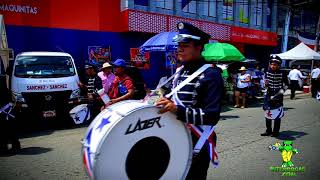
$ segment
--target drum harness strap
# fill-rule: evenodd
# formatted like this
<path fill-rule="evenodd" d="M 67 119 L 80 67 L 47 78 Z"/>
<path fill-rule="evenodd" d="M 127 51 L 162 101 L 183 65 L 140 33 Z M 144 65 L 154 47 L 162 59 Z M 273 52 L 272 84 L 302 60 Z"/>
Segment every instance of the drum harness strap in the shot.
<path fill-rule="evenodd" d="M 195 146 L 193 151 L 195 155 L 198 154 L 205 144 L 208 143 L 208 150 L 211 161 L 214 167 L 217 167 L 218 163 L 218 156 L 216 150 L 216 144 L 213 140 L 213 139 L 216 135 L 214 129 L 215 131 L 215 126 L 203 125 L 195 126 L 197 125 L 191 124 L 187 124 L 187 126 L 196 137 L 199 138 Z M 166 98 L 171 98 L 173 95 L 176 100 L 177 100 L 177 96 L 175 96 L 178 91 L 193 80 L 193 79 L 197 77 L 207 69 L 213 66 L 209 64 L 205 64 L 196 71 L 172 90 L 169 94 L 165 95 Z M 179 78 L 177 76 L 183 68 L 182 66 L 175 74 L 174 74 L 168 79 L 164 82 L 159 85 L 155 91 L 159 89 L 170 81 L 175 78 Z"/>
<path fill-rule="evenodd" d="M 3 113 L 6 115 L 6 120 L 9 120 L 9 117 L 15 118 L 15 116 L 11 114 L 12 108 L 13 110 L 13 105 L 10 103 L 8 103 L 8 104 L 4 106 L 1 108 L 0 109 L 0 114 Z"/>

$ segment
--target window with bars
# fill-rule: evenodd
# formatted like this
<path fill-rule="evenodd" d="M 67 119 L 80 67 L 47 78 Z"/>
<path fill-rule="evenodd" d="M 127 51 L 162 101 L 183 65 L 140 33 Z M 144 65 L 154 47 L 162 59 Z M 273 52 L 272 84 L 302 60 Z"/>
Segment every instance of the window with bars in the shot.
<path fill-rule="evenodd" d="M 168 9 L 170 10 L 173 9 L 173 5 L 174 1 L 172 0 L 156 0 L 156 6 L 157 8 Z"/>
<path fill-rule="evenodd" d="M 242 23 L 248 24 L 249 20 L 249 0 L 240 0 L 242 1 L 238 1 L 239 11 L 239 21 Z"/>
<path fill-rule="evenodd" d="M 253 7 L 254 5 L 254 11 L 252 15 L 253 15 L 253 24 L 256 26 L 260 26 L 262 25 L 263 5 L 263 0 L 254 0 Z"/>
<path fill-rule="evenodd" d="M 134 4 L 136 5 L 145 6 L 149 6 L 149 0 L 134 0 Z"/>
<path fill-rule="evenodd" d="M 212 17 L 216 17 L 217 4 L 217 0 L 202 0 L 204 1 L 199 1 L 200 11 L 200 15 L 202 15 Z"/>
<path fill-rule="evenodd" d="M 192 0 L 184 6 L 182 10 L 183 10 L 183 12 L 195 14 L 197 13 L 197 4 L 196 0 Z"/>
<path fill-rule="evenodd" d="M 233 0 L 223 0 L 223 18 L 224 20 L 228 20 L 233 21 L 233 12 L 234 14 L 233 7 L 234 3 Z"/>

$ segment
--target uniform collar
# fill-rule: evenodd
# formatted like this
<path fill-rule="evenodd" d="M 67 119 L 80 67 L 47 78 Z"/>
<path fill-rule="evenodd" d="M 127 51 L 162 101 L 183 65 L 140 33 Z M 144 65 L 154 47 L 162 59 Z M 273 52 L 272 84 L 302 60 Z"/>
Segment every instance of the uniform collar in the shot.
<path fill-rule="evenodd" d="M 184 69 L 192 71 L 192 70 L 196 70 L 200 68 L 202 65 L 206 64 L 205 60 L 203 59 L 205 58 L 201 58 L 201 59 L 194 61 L 187 62 L 183 63 L 184 67 Z"/>
<path fill-rule="evenodd" d="M 279 69 L 278 69 L 275 71 L 274 71 L 270 69 L 269 68 L 269 72 L 274 73 L 278 73 L 282 71 Z"/>

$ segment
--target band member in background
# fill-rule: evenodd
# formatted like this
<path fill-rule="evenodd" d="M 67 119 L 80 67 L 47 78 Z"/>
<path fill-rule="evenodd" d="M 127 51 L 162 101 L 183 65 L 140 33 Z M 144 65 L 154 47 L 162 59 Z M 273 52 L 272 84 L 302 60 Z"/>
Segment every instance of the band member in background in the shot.
<path fill-rule="evenodd" d="M 178 120 L 187 123 L 192 132 L 192 140 L 195 147 L 200 135 L 195 132 L 203 132 L 205 127 L 209 127 L 209 131 L 212 133 L 208 139 L 208 143 L 202 147 L 198 153 L 194 153 L 191 166 L 186 179 L 193 179 L 202 180 L 206 179 L 210 160 L 214 161 L 217 157 L 215 152 L 215 148 L 216 137 L 214 131 L 211 131 L 217 123 L 220 117 L 221 105 L 221 101 L 224 87 L 223 84 L 223 80 L 220 71 L 215 67 L 211 67 L 207 69 L 192 81 L 175 93 L 171 99 L 164 98 L 160 98 L 155 105 L 161 107 L 160 113 L 164 113 L 169 111 L 176 114 Z M 179 33 L 174 40 L 178 42 L 178 59 L 183 63 L 182 69 L 174 82 L 173 87 L 175 87 L 205 64 L 207 64 L 201 54 L 205 44 L 208 43 L 210 37 L 211 36 L 190 24 L 181 22 L 177 25 Z M 209 151 L 210 148 L 205 146 L 211 146 L 214 154 L 212 158 L 210 158 Z"/>
<path fill-rule="evenodd" d="M 267 128 L 265 133 L 261 134 L 261 136 L 267 136 L 278 137 L 280 128 L 281 120 L 284 114 L 283 109 L 283 102 L 284 84 L 286 84 L 286 79 L 285 75 L 280 69 L 280 65 L 282 64 L 282 60 L 277 56 L 272 54 L 270 62 L 269 69 L 266 74 L 265 79 L 265 85 L 267 89 L 264 101 L 263 109 L 265 112 L 266 128 Z M 272 128 L 272 119 L 274 122 L 274 127 L 272 131 Z"/>
<path fill-rule="evenodd" d="M 6 86 L 6 82 L 0 76 L 0 96 L 1 94 L 0 103 L 0 154 L 13 153 L 18 153 L 21 148 L 20 142 L 18 136 L 16 117 L 17 116 L 16 109 L 9 103 L 10 101 L 10 94 L 8 89 Z M 8 144 L 11 143 L 11 149 L 8 149 Z"/>
<path fill-rule="evenodd" d="M 242 104 L 241 108 L 245 108 L 246 104 L 246 97 L 249 90 L 251 79 L 251 75 L 246 73 L 247 69 L 243 66 L 238 70 L 240 71 L 240 75 L 238 75 L 237 79 L 237 83 L 236 87 L 235 96 L 236 105 L 233 107 L 238 108 L 240 107 L 239 98 L 240 100 L 240 94 L 242 97 Z"/>

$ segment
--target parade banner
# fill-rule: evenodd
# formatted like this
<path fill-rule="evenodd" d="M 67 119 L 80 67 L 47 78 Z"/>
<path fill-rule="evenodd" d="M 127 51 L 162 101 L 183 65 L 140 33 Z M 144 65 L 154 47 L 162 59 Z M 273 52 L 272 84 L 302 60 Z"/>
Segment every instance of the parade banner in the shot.
<path fill-rule="evenodd" d="M 150 52 L 144 52 L 144 53 L 139 50 L 139 48 L 130 48 L 130 53 L 131 61 L 132 65 L 140 69 L 150 69 Z"/>
<path fill-rule="evenodd" d="M 166 52 L 166 67 L 167 69 L 171 69 L 171 68 L 175 69 L 177 65 L 177 52 Z"/>
<path fill-rule="evenodd" d="M 106 62 L 111 62 L 111 49 L 109 45 L 109 47 L 97 46 L 88 46 L 88 50 L 89 62 L 93 63 L 97 63 L 102 64 Z"/>

